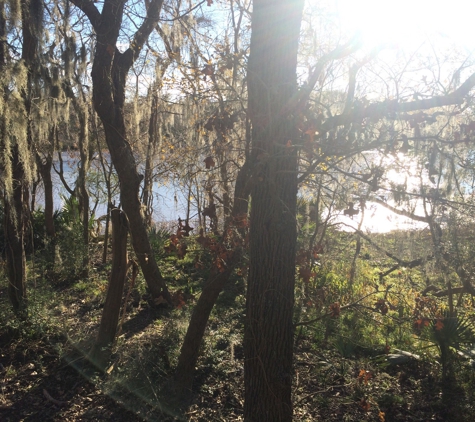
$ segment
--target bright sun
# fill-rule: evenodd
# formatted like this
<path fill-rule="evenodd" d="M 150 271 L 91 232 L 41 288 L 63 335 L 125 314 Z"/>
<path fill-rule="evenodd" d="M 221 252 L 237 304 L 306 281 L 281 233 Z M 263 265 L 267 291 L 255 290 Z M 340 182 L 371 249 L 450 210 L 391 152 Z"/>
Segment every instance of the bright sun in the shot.
<path fill-rule="evenodd" d="M 464 0 L 452 0 L 448 2 L 444 0 L 401 0 L 397 1 L 373 0 L 336 0 L 342 25 L 350 31 L 360 31 L 366 44 L 378 44 L 384 42 L 396 43 L 403 48 L 420 43 L 436 34 L 462 46 L 469 50 L 475 50 L 475 37 L 473 29 L 473 18 L 475 14 L 475 3 Z"/>

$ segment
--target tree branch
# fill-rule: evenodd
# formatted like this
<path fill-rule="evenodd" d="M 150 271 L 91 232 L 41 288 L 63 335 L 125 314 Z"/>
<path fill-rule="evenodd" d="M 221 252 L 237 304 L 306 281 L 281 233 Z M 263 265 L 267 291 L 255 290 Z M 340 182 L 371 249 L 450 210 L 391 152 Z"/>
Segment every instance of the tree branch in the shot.
<path fill-rule="evenodd" d="M 345 44 L 337 47 L 333 50 L 319 59 L 307 81 L 306 86 L 299 90 L 294 97 L 290 99 L 285 110 L 290 110 L 299 112 L 303 111 L 312 91 L 319 79 L 323 71 L 329 62 L 345 57 L 356 51 L 360 48 L 360 44 L 357 40 L 357 37 L 354 37 Z"/>
<path fill-rule="evenodd" d="M 409 218 L 413 220 L 422 222 L 427 223 L 429 223 L 428 218 L 421 216 L 419 216 L 404 210 L 400 210 L 377 198 L 371 198 L 370 201 L 373 202 L 377 203 L 381 205 L 396 214 L 402 216 Z"/>
<path fill-rule="evenodd" d="M 101 22 L 101 15 L 99 11 L 95 5 L 92 0 L 68 0 L 77 7 L 87 16 L 95 31 L 97 32 Z"/>
<path fill-rule="evenodd" d="M 134 35 L 132 42 L 131 42 L 128 50 L 123 54 L 127 55 L 132 54 L 132 60 L 135 61 L 139 54 L 144 44 L 160 19 L 160 14 L 163 4 L 163 0 L 152 0 L 147 7 L 147 15 L 144 20 L 142 24 L 138 29 Z M 130 49 L 131 53 L 127 53 Z"/>
<path fill-rule="evenodd" d="M 466 96 L 475 85 L 475 72 L 457 89 L 451 93 L 443 96 L 437 96 L 427 99 L 418 100 L 409 102 L 399 102 L 396 100 L 388 100 L 371 104 L 364 108 L 355 108 L 348 112 L 328 118 L 322 125 L 320 132 L 328 132 L 336 127 L 354 122 L 360 121 L 365 118 L 370 117 L 373 119 L 379 119 L 384 117 L 389 114 L 395 113 L 408 112 L 444 106 L 460 104 Z"/>

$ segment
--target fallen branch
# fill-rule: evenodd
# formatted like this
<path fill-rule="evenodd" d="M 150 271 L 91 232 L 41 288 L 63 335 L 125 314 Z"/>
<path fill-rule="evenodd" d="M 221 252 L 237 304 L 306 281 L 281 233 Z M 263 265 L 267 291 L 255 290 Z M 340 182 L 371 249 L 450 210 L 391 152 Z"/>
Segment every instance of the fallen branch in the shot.
<path fill-rule="evenodd" d="M 60 401 L 55 399 L 48 393 L 46 389 L 43 389 L 43 394 L 47 400 L 59 406 L 64 406 L 68 404 L 68 402 L 64 401 Z"/>

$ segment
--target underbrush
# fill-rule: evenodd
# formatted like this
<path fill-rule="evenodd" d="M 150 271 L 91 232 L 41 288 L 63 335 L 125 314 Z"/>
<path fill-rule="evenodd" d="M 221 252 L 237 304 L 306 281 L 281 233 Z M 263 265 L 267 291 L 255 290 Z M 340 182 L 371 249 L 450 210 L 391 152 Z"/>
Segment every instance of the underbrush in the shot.
<path fill-rule="evenodd" d="M 174 369 L 192 312 L 208 274 L 210 259 L 189 239 L 189 254 L 181 258 L 165 252 L 167 233 L 156 233 L 153 242 L 156 253 L 161 256 L 161 268 L 172 294 L 180 291 L 180 300 L 174 309 L 154 304 L 148 294 L 144 280 L 139 276 L 133 285 L 127 281 L 119 324 L 119 332 L 106 372 L 97 372 L 87 358 L 99 326 L 110 267 L 99 263 L 100 246 L 92 256 L 88 279 L 76 278 L 59 283 L 54 279 L 48 279 L 38 257 L 31 261 L 29 293 L 29 320 L 19 322 L 10 310 L 4 282 L 0 294 L 0 375 L 3 379 L 0 406 L 2 420 L 18 420 L 34 413 L 41 402 L 44 420 L 79 420 L 100 405 L 104 411 L 95 420 L 141 420 L 242 421 L 244 372 L 243 334 L 245 307 L 245 278 L 236 272 L 221 294 L 208 323 L 195 374 L 192 398 L 186 409 L 177 407 L 170 387 Z M 473 313 L 470 297 L 458 302 L 456 317 L 447 314 L 447 304 L 443 299 L 420 293 L 423 276 L 419 271 L 402 268 L 381 277 L 388 264 L 371 251 L 372 259 L 358 261 L 355 278 L 350 279 L 351 261 L 322 258 L 307 277 L 298 276 L 296 292 L 293 400 L 295 421 L 408 421 L 412 420 L 475 421 L 475 375 L 474 368 Z"/>

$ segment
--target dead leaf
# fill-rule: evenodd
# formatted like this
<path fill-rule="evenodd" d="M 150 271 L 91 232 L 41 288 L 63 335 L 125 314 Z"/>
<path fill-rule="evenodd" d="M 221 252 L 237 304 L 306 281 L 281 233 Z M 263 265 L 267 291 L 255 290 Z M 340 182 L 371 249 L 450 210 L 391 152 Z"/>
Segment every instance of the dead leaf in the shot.
<path fill-rule="evenodd" d="M 204 159 L 205 166 L 206 164 L 206 169 L 210 169 L 210 168 L 215 166 L 215 162 L 212 156 L 209 156 Z"/>
<path fill-rule="evenodd" d="M 369 402 L 364 398 L 362 398 L 359 403 L 360 408 L 364 411 L 369 411 L 371 406 Z"/>
<path fill-rule="evenodd" d="M 331 304 L 329 308 L 331 318 L 336 318 L 340 315 L 341 309 L 340 311 L 340 306 L 339 302 L 334 302 L 336 303 Z"/>

